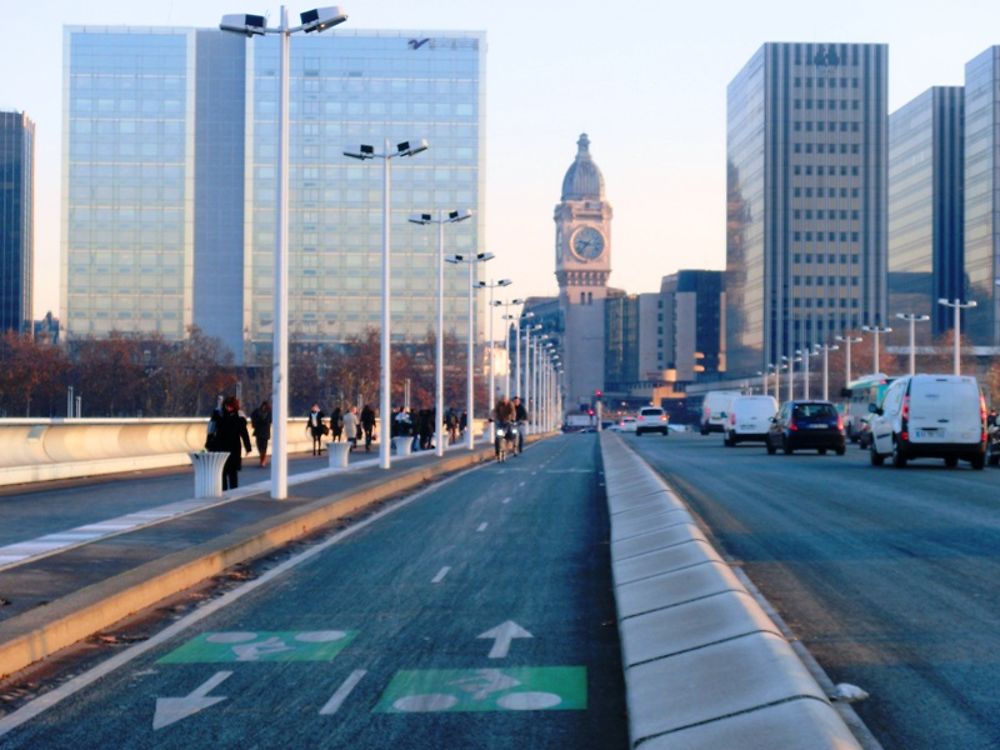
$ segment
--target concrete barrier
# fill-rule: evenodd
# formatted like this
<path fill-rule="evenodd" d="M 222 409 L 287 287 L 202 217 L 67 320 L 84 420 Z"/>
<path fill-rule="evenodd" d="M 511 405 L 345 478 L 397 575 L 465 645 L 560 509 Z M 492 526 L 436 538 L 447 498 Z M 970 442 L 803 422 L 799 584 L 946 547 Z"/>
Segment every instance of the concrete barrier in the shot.
<path fill-rule="evenodd" d="M 627 698 L 631 746 L 651 750 L 837 750 L 860 749 L 857 740 L 783 635 L 697 528 L 685 506 L 658 475 L 616 435 L 605 431 L 600 437 L 611 526 L 611 553 Z"/>

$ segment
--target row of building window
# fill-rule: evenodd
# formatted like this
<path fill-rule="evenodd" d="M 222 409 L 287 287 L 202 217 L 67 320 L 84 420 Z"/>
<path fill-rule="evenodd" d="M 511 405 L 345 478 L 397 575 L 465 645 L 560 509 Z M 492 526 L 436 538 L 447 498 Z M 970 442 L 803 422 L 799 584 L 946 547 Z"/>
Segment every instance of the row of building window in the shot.
<path fill-rule="evenodd" d="M 849 213 L 847 209 L 833 210 L 825 210 L 821 209 L 815 211 L 794 209 L 793 213 L 794 219 L 817 220 L 834 220 L 839 219 L 844 220 L 848 219 L 848 214 L 851 220 L 860 220 L 860 212 L 852 209 Z"/>
<path fill-rule="evenodd" d="M 855 308 L 859 308 L 859 300 L 855 299 L 849 300 L 844 298 L 837 300 L 812 299 L 808 298 L 803 299 L 799 298 L 793 298 L 793 307 L 809 309 L 813 307 L 818 308 L 835 308 L 839 306 L 841 308 L 847 308 L 850 301 L 850 307 Z"/>
<path fill-rule="evenodd" d="M 837 100 L 831 99 L 827 100 L 821 99 L 815 100 L 815 107 L 818 111 L 823 109 L 836 110 L 838 107 Z M 813 110 L 814 104 L 814 99 L 794 99 L 794 109 L 799 110 L 803 108 L 803 103 L 806 110 Z M 848 100 L 839 100 L 839 110 L 848 110 Z M 851 110 L 859 110 L 860 104 L 858 100 L 851 100 Z"/>
<path fill-rule="evenodd" d="M 844 198 L 848 197 L 848 188 L 843 187 L 839 188 L 831 187 L 827 188 L 821 187 L 816 188 L 808 187 L 793 187 L 793 197 L 804 197 L 809 198 L 816 197 L 821 198 L 825 197 L 834 198 L 839 197 Z M 857 188 L 850 188 L 850 197 L 855 198 L 859 197 L 861 191 Z"/>
<path fill-rule="evenodd" d="M 820 88 L 828 87 L 831 88 L 837 88 L 838 77 L 832 77 L 828 78 L 820 77 L 815 78 L 811 77 L 795 77 L 793 82 L 795 88 L 801 88 L 804 82 L 805 88 L 813 88 L 815 79 L 815 87 Z M 847 88 L 849 82 L 851 88 L 858 89 L 860 80 L 856 77 L 849 78 L 845 77 L 839 77 L 839 84 L 841 88 Z"/>
<path fill-rule="evenodd" d="M 816 276 L 814 282 L 814 277 L 808 276 L 793 276 L 793 285 L 818 286 L 823 286 L 827 284 L 831 286 L 836 285 L 838 277 L 834 276 Z M 839 281 L 841 285 L 847 285 L 848 281 L 848 276 L 840 276 Z M 851 277 L 851 286 L 858 286 L 858 277 Z"/>
<path fill-rule="evenodd" d="M 832 165 L 828 166 L 820 165 L 794 165 L 793 170 L 793 175 L 806 175 L 811 176 L 815 173 L 818 176 L 835 176 L 839 173 L 840 176 L 846 176 L 850 173 L 851 176 L 859 176 L 859 167 L 855 166 L 849 167 Z"/>
<path fill-rule="evenodd" d="M 808 242 L 814 241 L 821 242 L 825 239 L 829 242 L 835 242 L 839 240 L 841 242 L 860 242 L 860 232 L 826 232 L 828 233 L 807 231 L 805 232 L 795 231 L 793 234 L 793 240 L 797 242 L 805 241 Z"/>
<path fill-rule="evenodd" d="M 831 253 L 827 254 L 817 253 L 818 254 L 808 253 L 804 254 L 796 253 L 793 256 L 793 262 L 798 263 L 813 263 L 814 261 L 818 263 L 823 263 L 825 258 L 825 262 L 833 264 L 838 261 L 838 255 Z M 846 265 L 848 254 L 841 253 L 839 256 L 839 262 Z M 859 260 L 859 254 L 852 254 L 850 257 L 852 263 L 858 264 Z"/>
<path fill-rule="evenodd" d="M 834 154 L 838 152 L 838 145 L 840 154 L 847 154 L 849 149 L 852 154 L 860 154 L 860 145 L 856 143 L 852 144 L 843 143 L 837 144 L 811 143 L 795 143 L 793 146 L 794 153 L 813 153 L 814 145 L 816 153 L 827 153 Z"/>
<path fill-rule="evenodd" d="M 815 131 L 820 132 L 838 132 L 860 132 L 860 123 L 856 122 L 814 121 L 804 121 L 795 120 L 792 128 L 796 131 L 802 131 L 811 132 Z"/>

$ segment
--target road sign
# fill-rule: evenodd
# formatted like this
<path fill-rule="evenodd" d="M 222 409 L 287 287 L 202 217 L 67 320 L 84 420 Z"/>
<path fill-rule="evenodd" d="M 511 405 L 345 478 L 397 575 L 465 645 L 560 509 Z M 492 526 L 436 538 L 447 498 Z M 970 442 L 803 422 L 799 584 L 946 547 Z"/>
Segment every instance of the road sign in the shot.
<path fill-rule="evenodd" d="M 160 659 L 158 663 L 167 664 L 194 663 L 285 662 L 312 661 L 329 661 L 339 654 L 355 637 L 356 631 L 327 630 L 323 631 L 261 631 L 213 632 L 201 634 Z"/>
<path fill-rule="evenodd" d="M 587 708 L 586 667 L 518 667 L 502 669 L 471 669 L 398 671 L 375 707 L 376 713 L 477 712 L 541 710 L 582 710 Z"/>

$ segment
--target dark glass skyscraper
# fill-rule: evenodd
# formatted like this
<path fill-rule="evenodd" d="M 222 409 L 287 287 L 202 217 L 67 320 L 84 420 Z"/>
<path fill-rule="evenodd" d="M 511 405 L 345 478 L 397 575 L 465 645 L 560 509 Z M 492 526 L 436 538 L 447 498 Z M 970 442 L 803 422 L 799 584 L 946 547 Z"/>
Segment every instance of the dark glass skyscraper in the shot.
<path fill-rule="evenodd" d="M 887 180 L 887 45 L 876 44 L 769 43 L 761 47 L 729 85 L 727 120 L 727 373 L 736 376 L 749 376 L 801 348 L 830 341 L 834 335 L 867 324 L 886 322 Z"/>
<path fill-rule="evenodd" d="M 0 332 L 11 330 L 27 333 L 32 332 L 33 194 L 34 168 L 34 123 L 22 112 L 0 112 Z"/>
<path fill-rule="evenodd" d="M 1000 296 L 994 282 L 1000 277 L 1000 222 L 997 217 L 1000 210 L 1000 82 L 1000 46 L 992 46 L 965 65 L 965 178 L 964 207 L 966 294 L 977 303 L 977 307 L 964 313 L 968 322 L 962 329 L 976 345 L 1000 346 Z"/>
<path fill-rule="evenodd" d="M 963 118 L 964 92 L 962 87 L 933 87 L 894 112 L 889 119 L 889 238 L 888 285 L 890 314 L 907 313 L 931 315 L 931 325 L 917 326 L 921 338 L 942 333 L 952 327 L 953 312 L 936 303 L 939 298 L 964 298 L 963 210 L 964 136 Z"/>

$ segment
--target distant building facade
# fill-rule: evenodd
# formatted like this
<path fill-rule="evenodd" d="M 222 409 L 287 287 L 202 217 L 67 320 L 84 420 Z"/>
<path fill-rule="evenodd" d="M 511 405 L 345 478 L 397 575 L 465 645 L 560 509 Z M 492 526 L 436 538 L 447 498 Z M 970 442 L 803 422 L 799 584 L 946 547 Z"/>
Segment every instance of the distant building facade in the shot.
<path fill-rule="evenodd" d="M 725 370 L 725 274 L 720 271 L 687 269 L 663 278 L 661 284 L 662 316 L 661 359 L 674 382 L 683 384 L 703 380 L 717 379 Z"/>
<path fill-rule="evenodd" d="M 22 112 L 0 112 L 0 333 L 10 330 L 29 334 L 33 332 L 32 290 L 33 270 L 34 150 L 35 124 Z"/>
<path fill-rule="evenodd" d="M 887 198 L 887 46 L 879 44 L 770 43 L 763 45 L 727 87 L 727 193 L 726 344 L 728 374 L 739 377 L 754 374 L 799 348 L 826 342 L 843 331 L 886 322 Z"/>
<path fill-rule="evenodd" d="M 603 390 L 605 373 L 605 314 L 604 301 L 608 294 L 608 279 L 610 275 L 611 230 L 612 208 L 606 199 L 603 175 L 591 157 L 589 137 L 583 133 L 577 142 L 578 150 L 574 161 L 565 174 L 559 203 L 553 212 L 556 229 L 555 254 L 556 276 L 559 287 L 559 301 L 564 327 L 561 350 L 565 371 L 565 403 L 569 409 L 592 401 L 596 390 Z"/>
<path fill-rule="evenodd" d="M 992 46 L 965 65 L 964 210 L 964 265 L 966 277 L 966 295 L 977 302 L 977 307 L 964 313 L 963 333 L 969 336 L 973 344 L 983 346 L 1000 346 L 1000 293 L 995 283 L 1000 277 L 1000 155 L 1000 46 Z"/>
<path fill-rule="evenodd" d="M 66 27 L 65 58 L 62 322 L 68 339 L 117 331 L 161 334 L 176 341 L 191 324 L 222 340 L 240 360 L 270 346 L 273 330 L 273 266 L 276 188 L 277 40 L 274 36 L 252 39 L 219 31 L 184 28 Z M 435 322 L 437 233 L 406 222 L 413 213 L 472 208 L 475 218 L 447 228 L 447 252 L 468 253 L 478 249 L 483 231 L 485 34 L 475 32 L 340 31 L 299 37 L 291 46 L 291 126 L 289 236 L 289 328 L 294 341 L 337 344 L 380 324 L 382 168 L 348 159 L 342 153 L 362 145 L 427 137 L 431 149 L 413 159 L 394 160 L 392 204 L 393 341 L 420 341 Z M 463 268 L 446 272 L 445 328 L 462 339 L 467 335 L 467 274 Z M 484 304 L 479 299 L 474 325 L 481 338 Z"/>
<path fill-rule="evenodd" d="M 889 215 L 888 287 L 890 315 L 905 313 L 928 315 L 932 320 L 915 328 L 919 341 L 923 342 L 953 328 L 953 313 L 936 302 L 941 299 L 965 298 L 964 229 L 964 89 L 960 87 L 932 87 L 889 116 L 888 211 Z"/>

